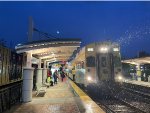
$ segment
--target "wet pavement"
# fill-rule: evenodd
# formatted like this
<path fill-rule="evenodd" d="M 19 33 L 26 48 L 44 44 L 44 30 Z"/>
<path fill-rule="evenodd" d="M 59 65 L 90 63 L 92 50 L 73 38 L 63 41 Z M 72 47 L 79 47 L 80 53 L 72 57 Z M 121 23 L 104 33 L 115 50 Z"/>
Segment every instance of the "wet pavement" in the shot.
<path fill-rule="evenodd" d="M 23 103 L 20 105 L 16 105 L 6 112 L 4 113 L 104 113 L 98 106 L 95 102 L 94 102 L 86 95 L 84 95 L 84 93 L 78 89 L 78 87 L 69 80 L 67 78 L 67 80 L 63 82 L 59 81 L 58 84 L 55 85 L 48 88 L 47 89 L 45 94 L 40 93 L 38 96 L 34 96 L 36 95 L 36 92 L 33 92 L 33 96 L 32 101 L 33 102 Z M 76 90 L 73 89 L 76 88 Z"/>

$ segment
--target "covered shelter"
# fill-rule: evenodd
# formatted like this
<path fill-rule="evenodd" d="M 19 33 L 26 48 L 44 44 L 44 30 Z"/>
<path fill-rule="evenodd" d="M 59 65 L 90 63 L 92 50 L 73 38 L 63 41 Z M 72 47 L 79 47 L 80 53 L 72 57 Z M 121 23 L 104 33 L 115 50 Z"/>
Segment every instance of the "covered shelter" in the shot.
<path fill-rule="evenodd" d="M 53 39 L 34 41 L 22 44 L 18 44 L 15 48 L 17 53 L 23 53 L 24 60 L 23 63 L 24 70 L 23 71 L 23 101 L 25 102 L 32 101 L 32 96 L 33 72 L 32 63 L 36 62 L 38 65 L 36 78 L 36 82 L 39 83 L 44 83 L 42 82 L 46 81 L 47 73 L 47 64 L 55 62 L 62 62 L 60 61 L 66 62 L 68 61 L 74 52 L 75 51 L 79 48 L 81 43 L 81 39 L 77 38 L 63 38 L 59 39 Z M 43 68 L 41 68 L 41 63 L 43 63 Z"/>
<path fill-rule="evenodd" d="M 136 64 L 136 65 L 141 64 L 143 64 L 150 63 L 150 57 L 142 57 L 140 58 L 136 58 L 132 59 L 122 60 L 122 64 L 123 63 Z"/>
<path fill-rule="evenodd" d="M 137 77 L 138 81 L 141 81 L 142 72 L 141 71 L 141 65 L 148 64 L 150 64 L 150 57 L 142 57 L 140 58 L 136 58 L 124 60 L 122 60 L 122 63 L 126 63 L 135 65 L 136 67 L 136 74 L 138 78 Z"/>

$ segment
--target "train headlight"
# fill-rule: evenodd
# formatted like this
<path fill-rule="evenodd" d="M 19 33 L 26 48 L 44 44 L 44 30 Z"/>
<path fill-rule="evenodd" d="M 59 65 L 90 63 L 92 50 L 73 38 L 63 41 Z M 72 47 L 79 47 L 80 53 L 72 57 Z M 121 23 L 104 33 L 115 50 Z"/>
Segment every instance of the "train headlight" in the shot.
<path fill-rule="evenodd" d="M 118 76 L 118 79 L 121 80 L 124 78 L 122 76 Z"/>
<path fill-rule="evenodd" d="M 123 82 L 124 81 L 124 77 L 122 75 L 118 75 L 116 78 L 117 81 L 119 82 Z"/>
<path fill-rule="evenodd" d="M 102 52 L 108 52 L 108 48 L 106 47 L 101 47 L 100 50 Z"/>
<path fill-rule="evenodd" d="M 87 78 L 88 81 L 91 81 L 92 79 L 89 75 Z"/>

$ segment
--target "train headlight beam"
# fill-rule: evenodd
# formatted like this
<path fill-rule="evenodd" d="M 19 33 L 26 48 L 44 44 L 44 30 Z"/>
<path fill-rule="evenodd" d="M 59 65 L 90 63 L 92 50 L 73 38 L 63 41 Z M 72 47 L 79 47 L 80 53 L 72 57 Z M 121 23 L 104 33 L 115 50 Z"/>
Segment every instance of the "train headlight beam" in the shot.
<path fill-rule="evenodd" d="M 118 76 L 118 79 L 121 80 L 123 79 L 122 76 Z"/>
<path fill-rule="evenodd" d="M 91 81 L 92 79 L 89 75 L 87 78 L 88 81 Z"/>

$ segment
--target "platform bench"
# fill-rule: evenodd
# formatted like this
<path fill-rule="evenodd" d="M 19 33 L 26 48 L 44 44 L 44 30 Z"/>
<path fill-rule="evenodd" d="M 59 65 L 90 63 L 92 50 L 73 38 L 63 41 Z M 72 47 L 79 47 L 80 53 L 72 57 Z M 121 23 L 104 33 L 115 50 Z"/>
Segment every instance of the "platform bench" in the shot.
<path fill-rule="evenodd" d="M 41 83 L 37 83 L 36 86 L 36 92 L 37 90 L 36 95 L 37 97 L 39 93 L 40 94 L 42 92 L 46 93 L 46 88 L 48 88 L 44 86 L 43 87 Z"/>

